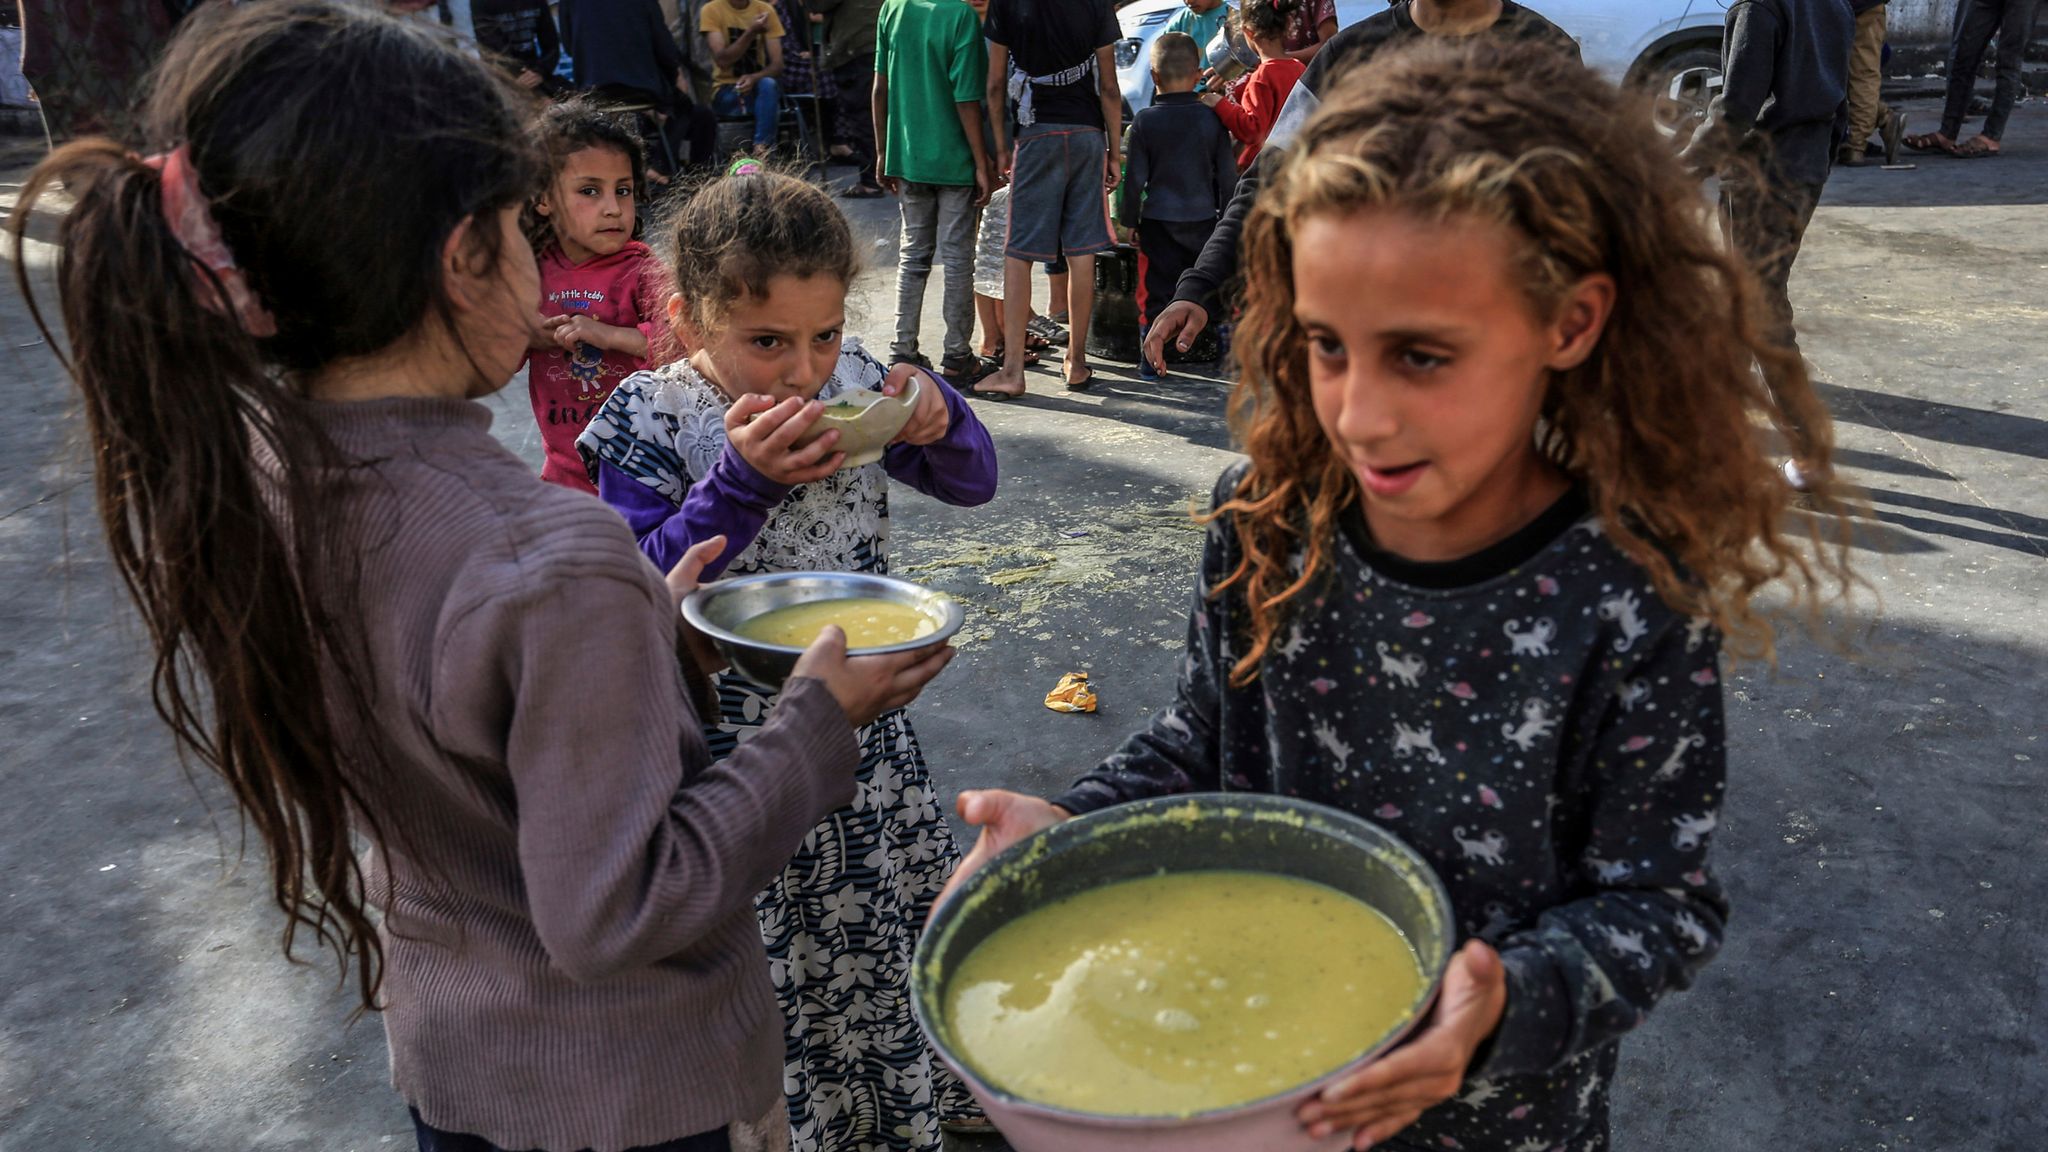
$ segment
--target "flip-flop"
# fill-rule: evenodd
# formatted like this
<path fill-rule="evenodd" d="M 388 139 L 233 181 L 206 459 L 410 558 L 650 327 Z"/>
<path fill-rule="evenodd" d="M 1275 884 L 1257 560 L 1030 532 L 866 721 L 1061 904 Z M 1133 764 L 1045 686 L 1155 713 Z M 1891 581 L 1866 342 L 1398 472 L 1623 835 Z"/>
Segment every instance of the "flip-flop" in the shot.
<path fill-rule="evenodd" d="M 1022 357 L 1022 364 L 1026 367 L 1034 367 L 1041 363 L 1040 349 L 1034 348 L 1027 340 L 1025 352 Z M 992 358 L 1000 364 L 1005 358 L 1005 350 L 1003 346 L 998 346 Z"/>
<path fill-rule="evenodd" d="M 978 387 L 970 387 L 964 391 L 964 395 L 970 398 L 995 403 L 1006 403 L 1018 399 L 1023 393 L 1011 393 L 993 390 L 985 390 Z"/>
<path fill-rule="evenodd" d="M 1065 387 L 1070 391 L 1077 391 L 1084 392 L 1092 388 L 1093 376 L 1093 371 L 1091 367 L 1078 381 L 1065 381 Z"/>

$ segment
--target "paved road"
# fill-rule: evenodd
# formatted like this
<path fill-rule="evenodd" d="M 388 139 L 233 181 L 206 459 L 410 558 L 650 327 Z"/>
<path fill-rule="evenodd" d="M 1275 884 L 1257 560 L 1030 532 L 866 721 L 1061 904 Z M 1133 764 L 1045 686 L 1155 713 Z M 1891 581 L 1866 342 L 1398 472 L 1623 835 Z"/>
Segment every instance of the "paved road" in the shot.
<path fill-rule="evenodd" d="M 1838 173 L 1794 281 L 1809 352 L 1827 382 L 1848 465 L 1876 510 L 1861 554 L 1883 609 L 1855 621 L 1853 655 L 1790 638 L 1777 671 L 1744 667 L 1728 680 L 1734 788 L 1717 854 L 1737 907 L 1725 955 L 1625 1047 L 1616 1116 L 1621 1148 L 2038 1150 L 2048 1121 L 2043 996 L 2042 852 L 2048 554 L 2048 114 L 2032 103 L 2016 115 L 2004 160 Z M 374 1019 L 351 1024 L 331 966 L 283 964 L 259 859 L 232 862 L 237 830 L 211 787 L 186 783 L 146 697 L 141 638 L 103 557 L 67 389 L 11 291 L 0 302 L 0 610 L 0 1150 L 365 1149 L 409 1146 Z M 1185 377 L 1154 385 L 1106 372 L 1090 396 L 1059 395 L 1052 376 L 1033 376 L 1034 400 L 982 410 L 1003 451 L 1004 489 L 992 507 L 963 513 L 908 494 L 899 503 L 900 562 L 972 605 L 964 656 L 918 707 L 918 723 L 945 790 L 991 785 L 1048 791 L 1093 761 L 1166 697 L 1197 540 L 1184 514 L 1228 460 L 1221 383 Z M 1038 705 L 1061 671 L 1086 668 L 1104 692 L 1099 716 L 1059 717 Z M 852 326 L 884 343 L 892 321 L 892 277 L 884 266 L 863 279 Z M 496 398 L 500 436 L 538 460 L 521 395 Z M 887 204 L 853 205 L 882 265 L 890 260 Z M 20 181 L 20 163 L 0 164 L 0 195 Z M 934 284 L 927 343 L 938 343 Z"/>

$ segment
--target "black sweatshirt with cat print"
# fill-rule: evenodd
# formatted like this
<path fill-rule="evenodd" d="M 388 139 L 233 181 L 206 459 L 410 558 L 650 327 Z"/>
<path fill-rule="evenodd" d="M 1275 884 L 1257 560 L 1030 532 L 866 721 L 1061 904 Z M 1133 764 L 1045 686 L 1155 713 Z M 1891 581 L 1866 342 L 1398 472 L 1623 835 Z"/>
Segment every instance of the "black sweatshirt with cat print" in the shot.
<path fill-rule="evenodd" d="M 1462 933 L 1499 947 L 1509 988 L 1500 1028 L 1476 1058 L 1462 1091 L 1383 1147 L 1591 1152 L 1607 1147 L 1607 1092 L 1620 1036 L 1640 1024 L 1664 993 L 1687 987 L 1720 945 L 1728 904 L 1705 862 L 1726 779 L 1718 632 L 1665 606 L 1643 571 L 1608 540 L 1576 489 L 1510 539 L 1458 562 L 1420 565 L 1377 550 L 1355 505 L 1329 554 L 1330 574 L 1293 604 L 1286 626 L 1248 687 L 1229 686 L 1230 667 L 1250 643 L 1240 590 L 1208 596 L 1237 566 L 1241 547 L 1226 519 L 1209 527 L 1177 697 L 1151 724 L 1054 802 L 1078 814 L 1154 795 L 1211 790 L 1266 791 L 1329 804 L 1373 819 L 1428 858 L 1448 888 Z M 1219 500 L 1235 490 L 1242 465 L 1218 482 Z"/>

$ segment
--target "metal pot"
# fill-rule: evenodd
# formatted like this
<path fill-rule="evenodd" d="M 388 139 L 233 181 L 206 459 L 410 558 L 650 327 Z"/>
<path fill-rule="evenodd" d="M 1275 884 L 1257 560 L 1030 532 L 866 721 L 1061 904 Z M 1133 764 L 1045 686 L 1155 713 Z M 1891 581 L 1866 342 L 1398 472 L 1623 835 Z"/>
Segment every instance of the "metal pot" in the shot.
<path fill-rule="evenodd" d="M 1350 1132 L 1313 1140 L 1294 1118 L 1297 1107 L 1324 1086 L 1368 1064 L 1401 1040 L 1430 1009 L 1456 939 L 1448 896 L 1429 865 L 1409 847 L 1359 816 L 1297 799 L 1257 793 L 1211 793 L 1166 797 L 1113 807 L 1054 826 L 1012 847 L 973 875 L 936 908 L 915 952 L 911 980 L 914 1012 L 938 1054 L 959 1074 L 1016 1152 L 1318 1152 L 1346 1147 Z M 1068 896 L 1110 883 L 1169 871 L 1258 870 L 1314 881 L 1363 900 L 1387 915 L 1418 951 L 1426 982 L 1405 1019 L 1349 1063 L 1290 1091 L 1241 1105 L 1183 1116 L 1110 1116 L 1073 1111 L 1023 1099 L 989 1083 L 961 1057 L 943 1014 L 950 980 L 964 958 L 994 931 L 1021 915 Z"/>
<path fill-rule="evenodd" d="M 838 572 L 796 572 L 763 574 L 718 581 L 698 589 L 685 598 L 680 610 L 688 624 L 710 638 L 737 674 L 768 689 L 779 691 L 791 673 L 804 648 L 766 643 L 738 634 L 738 625 L 765 612 L 802 603 L 834 599 L 871 598 L 895 601 L 916 609 L 932 619 L 935 631 L 902 644 L 852 650 L 861 656 L 913 651 L 948 642 L 964 624 L 964 610 L 953 598 L 908 581 L 882 575 Z"/>

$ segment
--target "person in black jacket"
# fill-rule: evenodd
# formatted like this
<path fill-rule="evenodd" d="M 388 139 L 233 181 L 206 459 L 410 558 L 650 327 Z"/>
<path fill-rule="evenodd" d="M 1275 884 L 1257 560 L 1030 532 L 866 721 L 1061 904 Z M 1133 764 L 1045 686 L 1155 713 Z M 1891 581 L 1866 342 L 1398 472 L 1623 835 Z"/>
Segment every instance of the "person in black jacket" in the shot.
<path fill-rule="evenodd" d="M 1137 231 L 1140 260 L 1139 308 L 1141 329 L 1170 300 L 1180 276 L 1199 256 L 1236 189 L 1238 177 L 1232 136 L 1193 92 L 1201 74 L 1201 50 L 1190 35 L 1168 31 L 1155 39 L 1150 56 L 1156 95 L 1152 104 L 1138 113 L 1126 136 L 1126 175 L 1121 195 L 1119 224 Z M 1155 380 L 1162 372 L 1141 357 L 1140 377 Z"/>
<path fill-rule="evenodd" d="M 621 104 L 651 104 L 667 118 L 662 130 L 674 153 L 687 146 L 692 167 L 710 164 L 716 149 L 716 117 L 689 95 L 683 55 L 667 25 L 657 0 L 560 0 L 559 13 L 561 42 L 571 57 L 576 86 Z"/>
<path fill-rule="evenodd" d="M 1728 9 L 1723 46 L 1723 88 L 1682 156 L 1698 174 L 1721 176 L 1721 201 L 1730 241 L 1751 260 L 1762 285 L 1771 341 L 1796 354 L 1799 350 L 1788 288 L 1789 277 L 1847 124 L 1848 71 L 1856 20 L 1849 0 L 1735 0 Z M 1786 464 L 1786 478 L 1797 489 L 1810 487 L 1812 461 L 1808 430 L 1790 422 L 1783 429 L 1793 456 Z"/>
<path fill-rule="evenodd" d="M 555 74 L 562 53 L 557 27 L 549 6 L 541 0 L 474 0 L 472 15 L 478 45 L 511 71 L 519 85 L 554 97 L 563 93 L 568 86 Z"/>
<path fill-rule="evenodd" d="M 1141 356 L 1163 370 L 1165 342 L 1170 339 L 1184 352 L 1210 320 L 1220 290 L 1237 276 L 1240 233 L 1274 156 L 1284 149 L 1324 99 L 1344 77 L 1385 49 L 1435 36 L 1455 39 L 1479 36 L 1552 45 L 1575 61 L 1582 60 L 1577 41 L 1535 11 L 1513 0 L 1397 0 L 1390 8 L 1349 26 L 1324 43 L 1290 95 L 1256 162 L 1241 176 L 1236 193 L 1195 265 L 1182 275 L 1172 302 L 1150 326 Z"/>

